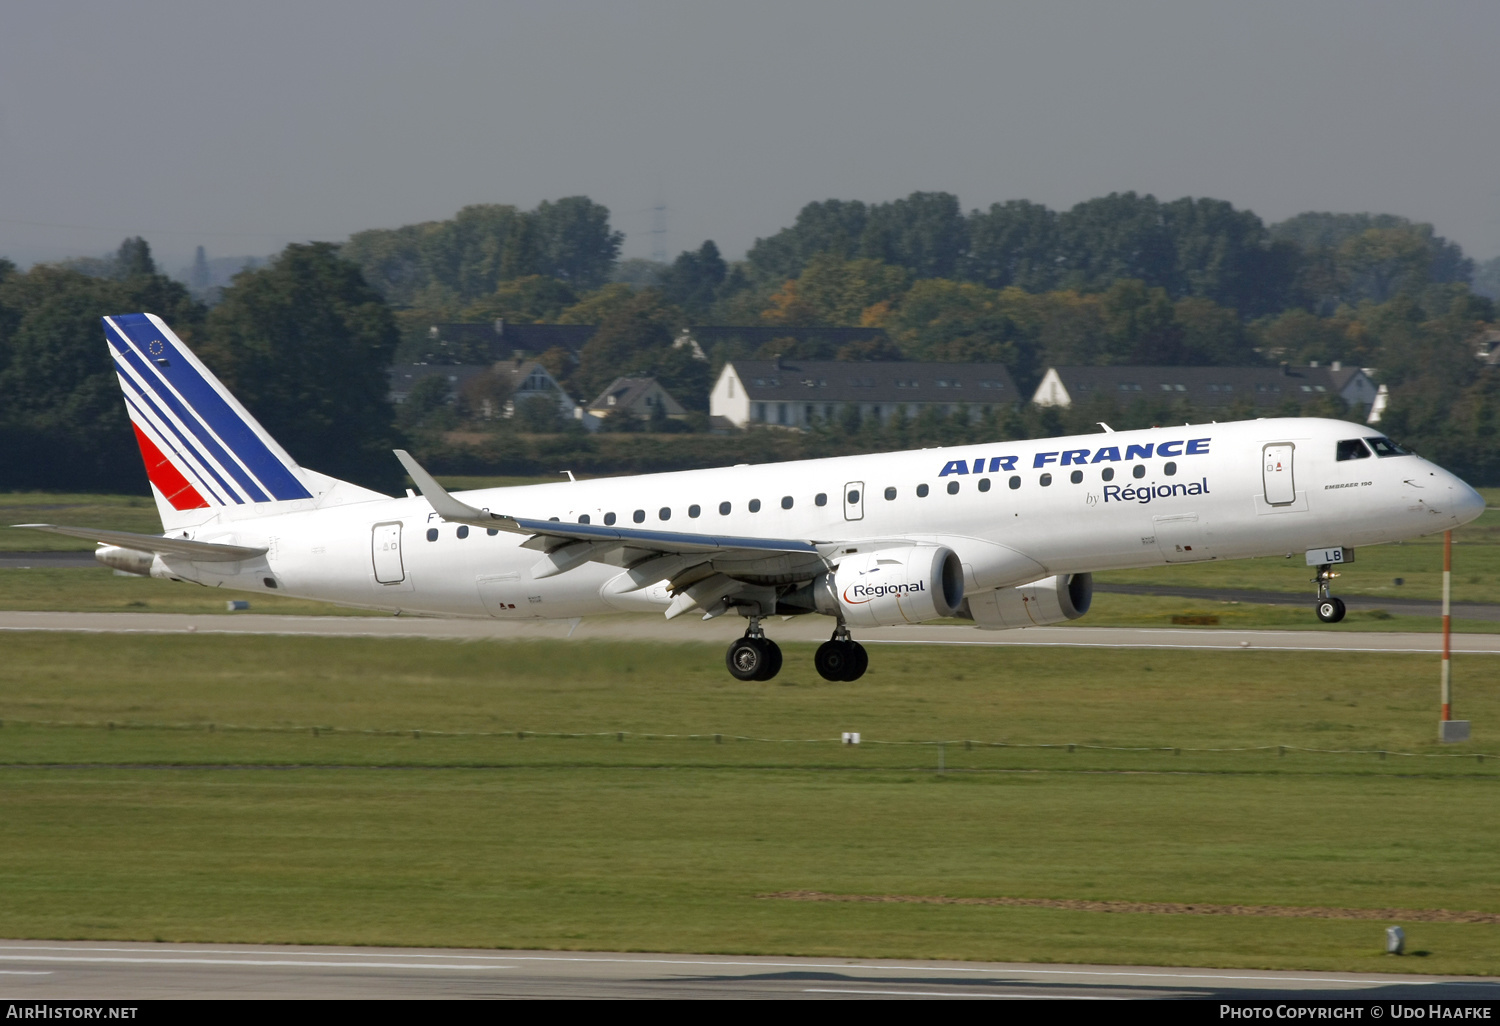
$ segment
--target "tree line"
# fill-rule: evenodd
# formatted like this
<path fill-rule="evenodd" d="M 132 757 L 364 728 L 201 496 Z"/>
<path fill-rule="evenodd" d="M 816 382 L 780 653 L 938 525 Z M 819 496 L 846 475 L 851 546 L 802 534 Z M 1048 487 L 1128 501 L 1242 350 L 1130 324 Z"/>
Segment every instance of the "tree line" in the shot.
<path fill-rule="evenodd" d="M 385 369 L 393 362 L 444 359 L 482 363 L 490 353 L 430 354 L 429 325 L 452 321 L 562 322 L 596 326 L 582 353 L 542 353 L 541 360 L 585 403 L 622 373 L 655 375 L 705 426 L 708 388 L 725 360 L 747 357 L 993 361 L 1005 363 L 1025 389 L 1051 364 L 1143 363 L 1216 365 L 1337 360 L 1375 368 L 1394 396 L 1383 428 L 1475 480 L 1500 482 L 1496 437 L 1500 373 L 1475 361 L 1471 340 L 1495 322 L 1494 304 L 1471 286 L 1488 273 L 1428 226 L 1385 214 L 1305 214 L 1271 226 L 1223 201 L 1114 194 L 1059 212 L 1019 200 L 965 213 L 951 194 L 921 193 L 883 205 L 834 200 L 808 204 L 789 227 L 757 241 L 742 261 L 727 262 L 711 240 L 662 265 L 618 259 L 621 240 L 605 208 L 581 196 L 546 202 L 529 211 L 501 205 L 467 207 L 451 220 L 357 233 L 343 244 L 294 245 L 220 289 L 197 293 L 159 272 L 144 240 L 128 238 L 113 255 L 21 270 L 0 260 L 0 483 L 7 487 L 144 489 L 144 481 L 98 324 L 99 315 L 145 309 L 163 315 L 298 459 L 324 472 L 389 489 L 399 482 L 388 450 L 399 439 L 455 466 L 481 463 L 513 473 L 573 453 L 579 467 L 651 467 L 648 440 L 590 440 L 540 409 L 500 423 L 475 419 L 479 398 L 503 399 L 504 380 L 494 375 L 455 405 L 435 393 L 397 411 L 387 402 Z M 1199 410 L 1142 408 L 994 412 L 880 425 L 837 422 L 799 440 L 760 441 L 767 451 L 817 454 L 930 444 L 1086 430 L 1100 418 L 1118 427 L 1200 417 Z M 760 347 L 722 342 L 702 361 L 674 341 L 684 326 L 705 323 L 785 326 L 788 334 Z M 804 330 L 812 324 L 883 328 L 883 341 L 833 345 Z M 713 458 L 726 444 L 689 436 L 674 441 L 668 466 Z"/>
<path fill-rule="evenodd" d="M 365 282 L 358 266 L 337 256 L 337 246 L 324 243 L 288 246 L 268 267 L 242 273 L 212 309 L 193 297 L 186 286 L 160 273 L 144 240 L 128 238 L 103 269 L 38 265 L 24 272 L 0 259 L 0 485 L 9 489 L 147 492 L 145 475 L 100 322 L 102 316 L 146 310 L 162 317 L 301 463 L 326 473 L 390 490 L 400 483 L 389 452 L 397 438 L 385 374 L 399 339 L 389 304 Z"/>

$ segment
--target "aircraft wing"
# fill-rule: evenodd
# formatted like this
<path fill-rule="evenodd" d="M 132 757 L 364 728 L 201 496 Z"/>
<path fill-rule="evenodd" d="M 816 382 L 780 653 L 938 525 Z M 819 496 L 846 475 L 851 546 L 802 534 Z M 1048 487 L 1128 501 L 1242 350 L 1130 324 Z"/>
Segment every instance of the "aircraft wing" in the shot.
<path fill-rule="evenodd" d="M 454 498 L 404 450 L 394 450 L 395 454 L 433 508 L 446 521 L 557 540 L 559 545 L 575 542 L 603 543 L 675 554 L 740 552 L 751 553 L 798 553 L 819 554 L 819 546 L 810 540 L 757 538 L 658 531 L 587 524 L 564 524 L 557 521 L 533 519 L 478 509 Z M 552 546 L 534 546 L 548 552 Z"/>
<path fill-rule="evenodd" d="M 712 576 L 722 578 L 718 600 L 740 589 L 728 585 L 738 581 L 752 587 L 758 578 L 804 573 L 809 577 L 826 566 L 825 555 L 834 552 L 838 544 L 804 539 L 784 539 L 698 534 L 540 520 L 475 508 L 453 497 L 403 449 L 393 451 L 435 512 L 446 521 L 530 536 L 522 545 L 546 553 L 532 573 L 539 579 L 562 573 L 586 562 L 600 562 L 625 567 L 640 588 L 668 579 L 675 594 L 700 584 Z"/>
<path fill-rule="evenodd" d="M 197 561 L 210 562 L 229 562 L 253 558 L 264 554 L 269 550 L 264 547 L 248 547 L 110 530 L 43 524 L 24 524 L 12 526 L 81 538 L 137 551 L 187 557 Z"/>

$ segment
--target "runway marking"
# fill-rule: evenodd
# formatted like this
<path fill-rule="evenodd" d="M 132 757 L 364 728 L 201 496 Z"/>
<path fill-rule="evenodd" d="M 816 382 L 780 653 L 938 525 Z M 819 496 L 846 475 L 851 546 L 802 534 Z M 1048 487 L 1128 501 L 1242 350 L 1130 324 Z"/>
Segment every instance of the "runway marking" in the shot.
<path fill-rule="evenodd" d="M 1436 635 L 1415 632 L 1329 633 L 1319 631 L 1096 627 L 1037 627 L 1012 630 L 981 638 L 971 629 L 930 626 L 893 628 L 860 638 L 867 643 L 989 646 L 1082 647 L 1134 649 L 1179 648 L 1227 651 L 1247 649 L 1344 653 L 1379 651 L 1433 654 L 1438 650 Z M 0 631 L 154 634 L 201 633 L 205 634 L 492 641 L 534 640 L 560 637 L 560 623 L 540 622 L 522 633 L 506 630 L 514 624 L 495 624 L 479 618 L 440 618 L 394 625 L 387 620 L 329 616 L 308 617 L 268 616 L 228 623 L 225 618 L 194 614 L 126 614 L 38 613 L 27 611 L 0 613 Z M 1464 634 L 1454 640 L 1464 654 L 1500 654 L 1500 639 L 1492 634 Z M 701 633 L 683 632 L 661 633 L 648 628 L 643 632 L 661 641 L 698 642 L 723 639 Z M 640 632 L 605 631 L 599 638 L 643 640 Z M 910 632 L 918 637 L 890 637 Z M 951 634 L 967 635 L 962 641 Z"/>
<path fill-rule="evenodd" d="M 116 957 L 94 957 L 37 955 L 0 955 L 0 961 L 21 961 L 42 962 L 193 965 L 272 967 L 306 967 L 369 968 L 480 971 L 495 969 L 511 969 L 517 967 L 504 965 L 451 965 L 427 963 L 365 962 L 341 962 L 292 959 L 239 959 Z"/>
<path fill-rule="evenodd" d="M 803 993 L 854 994 L 889 996 L 908 996 L 1005 999 L 1040 1000 L 1069 1000 L 1092 1001 L 1125 1000 L 1117 997 L 1075 995 L 1051 995 L 1032 993 L 1003 993 L 981 992 L 975 993 L 886 990 L 842 988 L 804 988 Z"/>
<path fill-rule="evenodd" d="M 860 640 L 867 645 L 933 645 L 989 647 L 1079 647 L 1121 649 L 1139 649 L 1286 652 L 1322 652 L 1376 654 L 1384 653 L 1433 655 L 1441 652 L 1441 647 L 1385 647 L 1373 649 L 1359 646 L 1301 645 L 1289 645 L 1272 642 L 1221 644 L 1192 644 L 1156 642 L 1048 641 L 1018 641 L 990 640 L 971 641 L 923 640 L 902 640 L 866 638 Z M 1465 655 L 1500 654 L 1500 650 L 1470 649 L 1459 653 Z"/>
<path fill-rule="evenodd" d="M 37 971 L 15 970 L 0 970 L 0 975 L 20 975 L 29 976 L 52 975 L 54 971 Z"/>
<path fill-rule="evenodd" d="M 920 645 L 986 647 L 1083 647 L 1087 648 L 1234 651 L 1313 652 L 1374 654 L 1384 653 L 1433 655 L 1442 651 L 1438 646 L 1384 646 L 1373 649 L 1356 645 L 1286 644 L 1272 641 L 1224 643 L 1112 642 L 1093 640 L 981 640 L 893 639 L 861 638 L 865 645 Z M 382 632 L 338 632 L 200 629 L 194 628 L 196 634 L 302 637 L 358 638 L 403 640 L 508 641 L 525 639 L 498 637 Z M 178 634 L 182 628 L 95 628 L 18 626 L 0 625 L 0 632 L 28 632 L 114 634 Z M 1458 647 L 1463 642 L 1457 642 L 1454 649 L 1464 655 L 1500 655 L 1498 649 Z M 684 638 L 671 640 L 706 641 L 719 640 L 707 638 Z"/>
<path fill-rule="evenodd" d="M 1331 977 L 1305 977 L 1281 975 L 1241 975 L 1224 973 L 1121 970 L 1070 970 L 999 966 L 946 966 L 844 962 L 832 963 L 768 961 L 702 958 L 639 958 L 599 956 L 419 954 L 403 952 L 399 957 L 462 960 L 502 959 L 508 962 L 565 962 L 619 964 L 726 966 L 753 968 L 791 968 L 950 973 L 1010 973 L 1029 976 L 1080 976 L 1161 979 L 1252 981 L 1268 983 L 1296 982 L 1375 985 L 1398 983 L 1405 985 L 1436 985 L 1458 983 L 1473 985 L 1500 986 L 1500 980 L 1465 977 L 1439 978 L 1415 978 L 1397 974 L 1382 974 L 1363 979 Z M 134 952 L 142 949 L 60 947 L 37 945 L 0 946 L 0 951 L 89 951 Z M 321 957 L 363 958 L 390 957 L 388 953 L 320 952 Z M 11 956 L 0 954 L 0 960 L 66 961 L 67 959 L 48 956 Z M 194 955 L 238 955 L 234 950 L 194 949 L 183 953 Z M 338 962 L 331 965 L 360 968 L 372 966 L 370 962 Z M 242 960 L 226 959 L 226 964 L 254 964 Z M 289 965 L 316 965 L 310 962 L 289 961 Z M 518 966 L 484 966 L 473 968 L 518 968 Z M 172 962 L 176 959 L 141 959 L 145 961 Z"/>

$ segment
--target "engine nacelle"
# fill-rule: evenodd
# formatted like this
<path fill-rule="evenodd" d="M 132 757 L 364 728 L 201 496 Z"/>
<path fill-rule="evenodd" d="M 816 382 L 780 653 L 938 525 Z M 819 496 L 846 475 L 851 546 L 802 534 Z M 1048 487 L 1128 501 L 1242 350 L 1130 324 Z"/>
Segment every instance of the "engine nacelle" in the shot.
<path fill-rule="evenodd" d="M 1054 576 L 1023 586 L 985 592 L 968 597 L 959 615 L 975 620 L 976 627 L 995 630 L 1055 624 L 1081 617 L 1089 610 L 1092 596 L 1092 575 L 1088 573 Z"/>
<path fill-rule="evenodd" d="M 819 611 L 841 616 L 850 627 L 873 627 L 914 623 L 956 615 L 964 599 L 963 568 L 955 552 L 944 546 L 918 544 L 877 550 L 845 556 L 834 571 L 814 584 Z"/>

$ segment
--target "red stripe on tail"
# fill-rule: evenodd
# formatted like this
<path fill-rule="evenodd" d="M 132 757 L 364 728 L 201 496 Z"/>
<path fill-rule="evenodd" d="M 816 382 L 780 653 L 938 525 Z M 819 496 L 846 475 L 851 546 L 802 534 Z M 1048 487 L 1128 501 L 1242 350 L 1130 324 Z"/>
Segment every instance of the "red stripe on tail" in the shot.
<path fill-rule="evenodd" d="M 132 420 L 132 425 L 146 468 L 149 479 L 177 511 L 206 508 L 210 505 Z"/>

